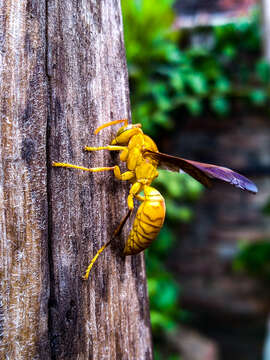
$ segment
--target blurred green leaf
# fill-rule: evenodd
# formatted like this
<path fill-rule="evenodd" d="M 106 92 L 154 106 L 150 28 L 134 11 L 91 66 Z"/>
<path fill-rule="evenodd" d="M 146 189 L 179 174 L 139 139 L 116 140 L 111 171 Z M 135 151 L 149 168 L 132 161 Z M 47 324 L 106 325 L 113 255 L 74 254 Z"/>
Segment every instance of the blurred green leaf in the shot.
<path fill-rule="evenodd" d="M 169 317 L 161 313 L 154 310 L 150 310 L 150 313 L 151 323 L 153 331 L 157 331 L 159 329 L 170 330 L 176 327 L 176 322 L 174 321 Z"/>
<path fill-rule="evenodd" d="M 169 356 L 168 360 L 181 360 L 181 357 L 178 355 L 173 355 Z"/>
<path fill-rule="evenodd" d="M 258 61 L 256 65 L 256 72 L 260 80 L 264 83 L 269 84 L 270 82 L 270 64 L 265 60 L 262 59 Z"/>
<path fill-rule="evenodd" d="M 230 91 L 231 87 L 230 81 L 227 78 L 223 77 L 219 77 L 218 79 L 217 77 L 214 87 L 215 91 L 217 91 L 219 93 L 228 93 Z"/>
<path fill-rule="evenodd" d="M 202 105 L 201 101 L 196 98 L 188 97 L 190 98 L 186 98 L 185 103 L 185 104 L 191 115 L 196 116 L 200 115 L 202 112 Z"/>
<path fill-rule="evenodd" d="M 186 197 L 190 200 L 198 200 L 204 188 L 202 184 L 201 184 L 197 181 L 186 174 L 182 174 L 183 177 L 186 177 L 185 188 L 186 186 Z"/>
<path fill-rule="evenodd" d="M 211 103 L 210 103 L 212 108 L 217 114 L 225 116 L 229 111 L 229 104 L 227 99 L 221 96 L 216 96 L 211 99 Z"/>
<path fill-rule="evenodd" d="M 250 94 L 250 98 L 253 103 L 258 106 L 260 106 L 264 105 L 267 99 L 267 95 L 264 90 L 260 89 L 254 89 Z"/>
<path fill-rule="evenodd" d="M 172 231 L 173 230 L 166 226 L 163 226 L 163 227 L 161 230 L 157 241 L 155 241 L 152 247 L 152 249 L 155 253 L 159 253 L 161 257 L 169 251 L 172 247 L 175 241 L 175 239 L 174 235 Z"/>
<path fill-rule="evenodd" d="M 226 45 L 228 46 L 224 47 L 223 52 L 224 55 L 229 58 L 233 58 L 235 57 L 237 52 L 235 47 L 231 45 Z"/>
<path fill-rule="evenodd" d="M 253 275 L 260 276 L 270 280 L 270 239 L 252 244 L 247 244 L 241 248 L 239 252 L 234 261 L 233 267 L 237 271 L 246 271 Z"/>
<path fill-rule="evenodd" d="M 185 81 L 191 88 L 195 94 L 202 95 L 206 94 L 206 93 L 208 89 L 206 80 L 203 74 L 199 73 L 195 74 L 189 74 L 185 77 Z"/>
<path fill-rule="evenodd" d="M 270 198 L 266 203 L 263 208 L 263 213 L 266 215 L 270 215 Z"/>
<path fill-rule="evenodd" d="M 192 220 L 192 212 L 190 208 L 186 206 L 181 206 L 177 204 L 174 200 L 168 199 L 167 198 L 166 205 L 168 218 L 172 221 L 177 222 L 181 222 L 186 223 Z"/>
<path fill-rule="evenodd" d="M 175 303 L 177 303 L 179 292 L 175 286 L 176 285 L 166 281 L 164 282 L 159 281 L 159 296 L 157 296 L 156 301 L 156 302 L 161 310 L 164 309 L 167 311 L 173 307 L 174 307 Z"/>

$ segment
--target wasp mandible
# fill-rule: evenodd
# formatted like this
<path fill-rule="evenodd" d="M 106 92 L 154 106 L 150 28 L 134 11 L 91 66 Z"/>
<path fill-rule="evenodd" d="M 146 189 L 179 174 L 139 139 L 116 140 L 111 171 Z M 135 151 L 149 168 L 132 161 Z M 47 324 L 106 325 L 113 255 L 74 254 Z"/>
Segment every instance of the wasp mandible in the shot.
<path fill-rule="evenodd" d="M 172 171 L 183 171 L 188 174 L 207 187 L 211 187 L 214 180 L 221 180 L 241 189 L 246 190 L 254 194 L 258 191 L 256 186 L 252 181 L 228 168 L 194 161 L 178 157 L 172 156 L 159 152 L 156 144 L 148 135 L 144 134 L 140 124 L 128 124 L 128 119 L 107 122 L 95 130 L 95 136 L 101 130 L 106 127 L 121 123 L 125 123 L 119 130 L 110 145 L 98 147 L 85 147 L 85 151 L 97 151 L 101 150 L 120 151 L 120 160 L 126 163 L 127 167 L 127 171 L 122 174 L 118 165 L 110 167 L 87 168 L 67 163 L 52 162 L 52 166 L 61 167 L 73 168 L 91 172 L 112 171 L 117 179 L 130 181 L 131 185 L 127 201 L 129 211 L 116 230 L 112 239 L 102 247 L 91 261 L 82 279 L 88 279 L 90 270 L 100 254 L 111 242 L 113 238 L 119 234 L 134 208 L 134 198 L 142 202 L 137 211 L 135 219 L 124 248 L 124 255 L 131 255 L 136 254 L 146 249 L 154 241 L 163 225 L 166 210 L 165 206 L 165 202 L 160 192 L 150 185 L 158 175 L 157 168 L 163 168 Z M 139 194 L 143 191 L 143 195 Z"/>

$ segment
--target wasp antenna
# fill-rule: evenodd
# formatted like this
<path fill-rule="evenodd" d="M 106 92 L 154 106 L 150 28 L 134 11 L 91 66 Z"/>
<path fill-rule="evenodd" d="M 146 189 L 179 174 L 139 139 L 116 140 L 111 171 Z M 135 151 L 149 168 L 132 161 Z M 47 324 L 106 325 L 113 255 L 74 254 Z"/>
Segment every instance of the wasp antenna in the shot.
<path fill-rule="evenodd" d="M 125 126 L 129 125 L 128 124 L 128 119 L 120 119 L 122 120 L 117 120 L 106 123 L 97 128 L 94 132 L 95 136 L 96 135 L 103 129 L 112 125 L 114 125 L 120 123 L 125 123 Z"/>

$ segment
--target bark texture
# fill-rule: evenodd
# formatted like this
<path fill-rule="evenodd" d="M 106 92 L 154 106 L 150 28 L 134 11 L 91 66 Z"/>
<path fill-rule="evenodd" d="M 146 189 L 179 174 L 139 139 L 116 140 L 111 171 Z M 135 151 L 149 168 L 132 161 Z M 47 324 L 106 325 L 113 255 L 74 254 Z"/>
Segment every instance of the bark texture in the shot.
<path fill-rule="evenodd" d="M 1 1 L 0 6 L 1 36 L 0 67 L 1 117 L 0 174 L 0 273 L 1 279 L 0 302 L 0 359 L 34 359 L 38 352 L 48 352 L 48 336 L 47 332 L 48 314 L 47 302 L 48 298 L 47 226 L 46 133 L 47 111 L 47 97 L 45 67 L 45 4 L 23 1 Z"/>
<path fill-rule="evenodd" d="M 0 1 L 1 11 L 1 80 L 0 213 L 1 278 L 0 321 L 0 359 L 152 359 L 151 338 L 143 255 L 122 258 L 121 254 L 130 224 L 125 227 L 123 233 L 99 259 L 92 270 L 88 282 L 82 282 L 81 277 L 93 255 L 112 235 L 115 228 L 127 211 L 126 200 L 129 185 L 115 181 L 111 172 L 91 174 L 86 172 L 51 167 L 52 160 L 92 167 L 111 165 L 118 161 L 118 157 L 107 152 L 86 153 L 83 149 L 84 145 L 99 146 L 109 143 L 116 129 L 107 128 L 94 137 L 93 130 L 100 125 L 111 120 L 130 117 L 128 86 L 120 4 L 120 0 L 69 0 L 65 1 L 8 0 Z"/>
<path fill-rule="evenodd" d="M 270 15 L 270 1 L 268 0 L 261 0 L 262 14 L 263 26 L 263 30 L 264 50 L 264 54 L 265 58 L 269 63 L 270 61 Z"/>

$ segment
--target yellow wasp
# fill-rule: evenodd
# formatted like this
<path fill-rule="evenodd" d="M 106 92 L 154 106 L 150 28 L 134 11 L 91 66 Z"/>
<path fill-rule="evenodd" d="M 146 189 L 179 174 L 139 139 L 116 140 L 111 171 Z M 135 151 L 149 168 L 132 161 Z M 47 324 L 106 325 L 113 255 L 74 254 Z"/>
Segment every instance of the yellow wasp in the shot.
<path fill-rule="evenodd" d="M 101 150 L 120 151 L 120 160 L 126 163 L 128 171 L 121 173 L 118 165 L 110 167 L 87 168 L 67 163 L 52 162 L 54 167 L 62 167 L 73 168 L 92 172 L 113 171 L 116 178 L 120 180 L 128 180 L 132 183 L 127 200 L 129 211 L 116 230 L 114 236 L 119 234 L 131 213 L 134 208 L 134 197 L 139 200 L 141 204 L 138 209 L 135 219 L 124 248 L 124 255 L 131 255 L 136 254 L 146 249 L 157 236 L 163 224 L 165 216 L 165 203 L 161 194 L 154 188 L 150 186 L 153 181 L 158 175 L 157 167 L 179 172 L 181 170 L 187 173 L 207 187 L 211 187 L 213 179 L 222 180 L 242 189 L 254 193 L 258 192 L 255 184 L 245 177 L 227 168 L 219 166 L 202 163 L 160 153 L 154 141 L 142 131 L 141 124 L 128 125 L 128 119 L 123 119 L 106 123 L 95 130 L 95 135 L 104 128 L 115 124 L 124 123 L 124 126 L 120 128 L 110 145 L 99 147 L 84 147 L 88 151 L 97 151 Z M 90 263 L 83 278 L 88 279 L 89 273 L 94 263 L 102 251 L 112 242 L 111 238 L 97 253 Z M 143 191 L 144 196 L 138 194 Z"/>

